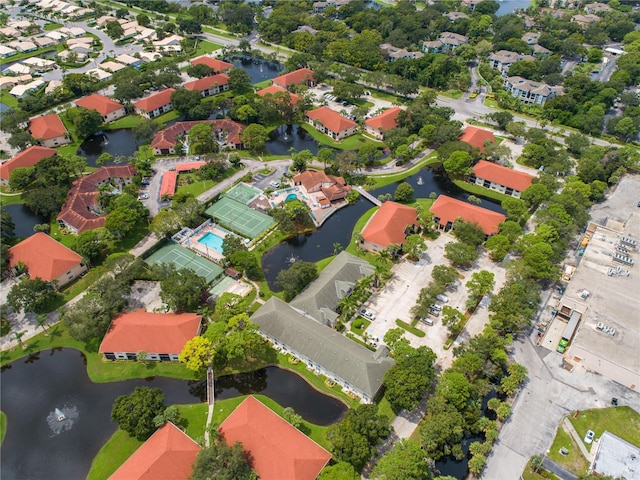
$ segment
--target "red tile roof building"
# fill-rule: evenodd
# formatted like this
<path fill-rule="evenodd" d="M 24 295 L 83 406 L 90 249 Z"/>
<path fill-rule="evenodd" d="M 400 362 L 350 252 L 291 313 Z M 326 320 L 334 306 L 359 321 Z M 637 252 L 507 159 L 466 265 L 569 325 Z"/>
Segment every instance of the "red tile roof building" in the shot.
<path fill-rule="evenodd" d="M 203 161 L 199 161 L 197 162 L 190 162 L 177 164 L 175 170 L 166 171 L 163 175 L 159 194 L 160 198 L 167 197 L 172 197 L 175 192 L 177 181 L 178 173 L 186 172 L 199 169 L 208 162 Z"/>
<path fill-rule="evenodd" d="M 295 105 L 301 101 L 301 97 L 293 93 L 289 92 L 285 89 L 275 84 L 257 91 L 257 95 L 264 97 L 268 95 L 274 96 L 277 94 L 281 94 L 287 93 L 290 98 L 290 104 Z"/>
<path fill-rule="evenodd" d="M 123 105 L 108 97 L 97 94 L 92 94 L 76 101 L 75 104 L 79 107 L 83 107 L 92 110 L 96 110 L 101 115 L 103 122 L 107 123 L 118 119 L 126 115 L 126 111 Z"/>
<path fill-rule="evenodd" d="M 35 166 L 39 161 L 56 155 L 57 151 L 51 148 L 38 146 L 32 146 L 19 153 L 9 160 L 0 165 L 0 182 L 4 185 L 8 185 L 11 173 L 11 172 L 17 168 L 25 168 Z"/>
<path fill-rule="evenodd" d="M 324 209 L 330 207 L 330 202 L 344 199 L 352 189 L 342 177 L 337 177 L 326 175 L 324 171 L 307 170 L 293 177 L 294 185 L 301 186 L 309 193 L 322 192 L 325 197 L 318 197 L 319 202 Z"/>
<path fill-rule="evenodd" d="M 15 245 L 8 250 L 10 268 L 16 267 L 19 262 L 23 262 L 31 279 L 38 277 L 46 281 L 56 281 L 59 288 L 88 269 L 82 262 L 81 256 L 44 233 L 38 232 Z"/>
<path fill-rule="evenodd" d="M 151 146 L 154 150 L 154 155 L 161 155 L 176 154 L 175 148 L 178 142 L 178 137 L 186 135 L 193 126 L 204 123 L 213 125 L 215 140 L 219 143 L 221 148 L 234 149 L 241 149 L 243 145 L 239 135 L 246 127 L 232 120 L 224 119 L 216 120 L 194 121 L 178 122 L 171 126 L 157 132 L 154 136 Z"/>
<path fill-rule="evenodd" d="M 316 82 L 314 78 L 314 72 L 307 68 L 302 68 L 272 79 L 273 84 L 281 87 L 287 89 L 295 85 L 305 85 L 309 87 L 315 86 Z"/>
<path fill-rule="evenodd" d="M 218 94 L 224 91 L 229 91 L 229 77 L 225 74 L 216 74 L 214 75 L 208 76 L 194 81 L 188 82 L 183 85 L 187 90 L 196 90 L 201 93 L 202 97 L 206 97 Z"/>
<path fill-rule="evenodd" d="M 163 114 L 173 110 L 171 96 L 175 89 L 171 88 L 154 94 L 135 102 L 133 105 L 135 109 L 136 113 L 146 118 L 151 119 L 155 118 Z"/>
<path fill-rule="evenodd" d="M 471 126 L 468 126 L 460 137 L 459 140 L 467 143 L 473 147 L 478 149 L 481 153 L 484 149 L 484 147 L 487 140 L 492 141 L 490 142 L 495 143 L 495 138 L 492 132 L 475 127 Z"/>
<path fill-rule="evenodd" d="M 473 173 L 470 178 L 470 181 L 482 186 L 498 191 L 505 194 L 520 198 L 521 194 L 525 190 L 531 185 L 534 178 L 532 175 L 489 162 L 481 159 L 473 168 Z"/>
<path fill-rule="evenodd" d="M 369 219 L 362 232 L 362 248 L 366 250 L 375 251 L 382 251 L 391 244 L 403 245 L 408 232 L 419 225 L 417 220 L 418 216 L 417 211 L 415 208 L 404 205 L 391 201 L 386 201 L 381 206 L 379 210 Z"/>
<path fill-rule="evenodd" d="M 70 142 L 69 133 L 57 114 L 54 113 L 38 117 L 32 118 L 29 123 L 28 129 L 33 137 L 39 141 L 40 145 L 51 148 L 69 143 Z"/>
<path fill-rule="evenodd" d="M 486 235 L 492 235 L 498 232 L 500 224 L 506 220 L 506 216 L 502 214 L 443 195 L 440 195 L 429 210 L 434 214 L 435 220 L 442 229 L 449 230 L 452 226 L 456 219 L 460 218 L 465 221 L 469 222 L 476 223 L 480 226 Z"/>
<path fill-rule="evenodd" d="M 357 123 L 343 116 L 326 106 L 305 112 L 307 122 L 315 127 L 319 131 L 329 136 L 334 140 L 339 141 L 356 133 Z"/>
<path fill-rule="evenodd" d="M 57 219 L 62 228 L 66 228 L 77 234 L 87 230 L 104 227 L 106 217 L 97 207 L 98 187 L 105 183 L 111 183 L 121 186 L 131 183 L 132 177 L 137 173 L 134 165 L 121 165 L 119 166 L 105 166 L 80 179 L 74 181 L 69 191 L 65 202 Z"/>
<path fill-rule="evenodd" d="M 155 431 L 151 437 L 147 440 L 110 476 L 108 480 L 186 480 L 192 475 L 192 467 L 195 462 L 201 447 L 171 422 L 167 422 L 164 426 Z"/>
<path fill-rule="evenodd" d="M 253 397 L 249 395 L 219 427 L 220 434 L 230 446 L 239 441 L 249 456 L 251 466 L 261 480 L 315 480 L 332 457 L 330 453 Z"/>
<path fill-rule="evenodd" d="M 364 123 L 366 132 L 373 136 L 378 140 L 382 140 L 385 132 L 398 126 L 396 120 L 398 115 L 401 110 L 398 106 L 392 108 L 388 109 L 378 115 L 368 119 Z"/>
<path fill-rule="evenodd" d="M 108 360 L 124 359 L 135 360 L 138 351 L 147 351 L 147 360 L 176 361 L 186 342 L 200 334 L 201 317 L 193 313 L 176 314 L 172 313 L 151 313 L 144 310 L 138 310 L 120 315 L 113 320 L 101 343 L 99 350 Z"/>
<path fill-rule="evenodd" d="M 196 65 L 202 64 L 206 65 L 212 69 L 216 73 L 226 72 L 234 67 L 233 64 L 214 58 L 206 56 L 202 56 L 191 61 L 191 65 L 195 66 Z"/>

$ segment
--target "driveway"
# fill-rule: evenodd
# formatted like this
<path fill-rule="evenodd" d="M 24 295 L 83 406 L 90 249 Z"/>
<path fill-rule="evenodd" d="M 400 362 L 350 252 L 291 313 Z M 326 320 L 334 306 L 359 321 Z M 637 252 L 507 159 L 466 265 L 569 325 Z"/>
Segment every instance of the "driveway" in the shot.
<path fill-rule="evenodd" d="M 268 175 L 264 175 L 260 174 L 256 176 L 257 180 L 253 182 L 254 186 L 264 191 L 269 188 L 274 189 L 270 186 L 270 182 L 275 181 L 280 181 L 289 170 L 289 166 L 293 163 L 289 160 L 279 160 L 270 162 L 264 166 L 264 168 L 269 167 L 275 169 L 272 173 Z"/>

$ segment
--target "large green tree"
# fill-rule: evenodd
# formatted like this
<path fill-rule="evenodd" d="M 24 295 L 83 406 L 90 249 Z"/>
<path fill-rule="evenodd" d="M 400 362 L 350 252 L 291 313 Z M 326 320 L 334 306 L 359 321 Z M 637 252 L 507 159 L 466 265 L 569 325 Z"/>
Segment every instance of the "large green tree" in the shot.
<path fill-rule="evenodd" d="M 266 129 L 262 125 L 256 124 L 249 124 L 243 132 L 241 132 L 240 137 L 245 147 L 252 151 L 256 152 L 262 150 L 264 147 L 264 145 L 269 138 Z"/>
<path fill-rule="evenodd" d="M 119 427 L 137 440 L 144 441 L 154 432 L 156 428 L 153 421 L 156 416 L 161 414 L 165 411 L 164 396 L 162 390 L 158 388 L 136 387 L 131 395 L 122 395 L 117 397 L 112 408 L 111 419 L 118 423 Z"/>
<path fill-rule="evenodd" d="M 406 182 L 401 182 L 397 187 L 395 191 L 394 196 L 395 201 L 402 203 L 409 203 L 413 201 L 414 193 L 414 189 L 410 184 Z"/>
<path fill-rule="evenodd" d="M 386 372 L 384 382 L 386 389 L 385 395 L 396 412 L 403 409 L 412 410 L 424 396 L 435 376 L 434 362 L 437 356 L 427 347 L 422 346 L 417 349 L 404 349 L 403 354 L 396 356 L 397 364 Z"/>
<path fill-rule="evenodd" d="M 290 268 L 279 272 L 276 278 L 276 286 L 280 289 L 284 291 L 284 296 L 286 301 L 290 301 L 305 287 L 318 276 L 317 268 L 315 263 L 303 261 L 297 261 L 292 264 Z"/>
<path fill-rule="evenodd" d="M 372 471 L 371 476 L 372 480 L 431 480 L 432 476 L 425 453 L 417 442 L 410 441 L 406 439 L 394 444 L 393 448 L 380 459 Z"/>
<path fill-rule="evenodd" d="M 200 298 L 206 286 L 207 282 L 205 278 L 196 274 L 194 270 L 188 268 L 177 270 L 175 266 L 172 264 L 166 267 L 164 278 L 160 281 L 161 290 L 160 297 L 171 309 L 178 312 L 185 311 L 195 312 L 201 302 Z"/>
<path fill-rule="evenodd" d="M 53 303 L 60 297 L 55 289 L 53 284 L 38 277 L 29 279 L 23 277 L 20 281 L 12 286 L 7 296 L 7 304 L 16 312 L 24 311 L 38 314 L 42 314 L 51 311 Z"/>
<path fill-rule="evenodd" d="M 216 439 L 210 447 L 200 450 L 195 463 L 189 480 L 257 480 L 258 476 L 251 468 L 247 460 L 246 455 L 240 442 L 235 442 L 233 446 L 229 446 L 223 439 Z"/>

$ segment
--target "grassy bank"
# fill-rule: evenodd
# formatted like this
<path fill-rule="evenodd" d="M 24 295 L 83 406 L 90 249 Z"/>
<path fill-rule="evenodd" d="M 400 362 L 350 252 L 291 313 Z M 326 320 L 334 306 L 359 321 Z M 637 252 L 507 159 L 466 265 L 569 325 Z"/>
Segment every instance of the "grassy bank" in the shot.
<path fill-rule="evenodd" d="M 366 185 L 367 190 L 374 190 L 402 180 L 418 172 L 424 167 L 440 163 L 435 152 L 425 157 L 408 170 L 393 174 L 383 174 L 369 175 L 369 178 L 374 182 Z"/>
<path fill-rule="evenodd" d="M 329 136 L 323 134 L 307 123 L 303 123 L 299 125 L 308 133 L 320 144 L 333 148 L 343 150 L 357 150 L 367 144 L 373 144 L 380 148 L 384 147 L 384 143 L 375 141 L 360 134 L 356 134 L 335 143 Z"/>
<path fill-rule="evenodd" d="M 491 199 L 501 203 L 502 201 L 513 197 L 506 195 L 484 187 L 461 180 L 453 180 L 453 182 L 456 186 L 465 191 L 474 195 Z"/>
<path fill-rule="evenodd" d="M 6 434 L 7 422 L 7 418 L 4 412 L 0 412 L 0 444 L 2 444 L 4 440 Z"/>

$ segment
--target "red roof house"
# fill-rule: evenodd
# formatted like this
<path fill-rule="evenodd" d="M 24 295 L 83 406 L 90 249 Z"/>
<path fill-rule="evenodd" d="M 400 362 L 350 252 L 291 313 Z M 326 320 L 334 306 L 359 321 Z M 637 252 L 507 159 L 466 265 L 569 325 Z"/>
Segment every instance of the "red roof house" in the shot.
<path fill-rule="evenodd" d="M 159 194 L 161 198 L 167 196 L 171 197 L 175 192 L 177 181 L 178 173 L 186 172 L 199 169 L 207 163 L 206 161 L 198 161 L 196 162 L 189 162 L 177 164 L 175 170 L 165 172 L 162 178 L 161 186 Z"/>
<path fill-rule="evenodd" d="M 379 251 L 383 250 L 391 244 L 396 244 L 400 245 L 404 244 L 407 232 L 413 226 L 419 226 L 417 219 L 418 215 L 415 208 L 404 205 L 391 201 L 385 201 L 378 210 L 369 220 L 362 231 L 363 249 L 374 251 Z"/>
<path fill-rule="evenodd" d="M 190 64 L 194 66 L 197 65 L 202 64 L 206 65 L 212 69 L 215 73 L 219 73 L 227 71 L 233 68 L 233 64 L 214 58 L 206 56 L 202 56 L 192 60 Z"/>
<path fill-rule="evenodd" d="M 54 156 L 57 152 L 55 149 L 38 146 L 32 146 L 19 153 L 9 160 L 0 165 L 0 182 L 4 185 L 8 185 L 11 173 L 11 172 L 17 168 L 22 168 L 33 167 L 41 160 Z"/>
<path fill-rule="evenodd" d="M 306 116 L 307 122 L 314 126 L 318 130 L 336 140 L 341 140 L 356 133 L 357 123 L 343 116 L 326 106 L 325 106 L 306 112 Z"/>
<path fill-rule="evenodd" d="M 66 144 L 70 142 L 68 131 L 56 113 L 33 118 L 30 120 L 28 128 L 31 134 L 42 146 L 52 148 L 57 146 Z"/>
<path fill-rule="evenodd" d="M 384 139 L 384 132 L 397 127 L 396 120 L 401 109 L 398 106 L 388 109 L 378 115 L 364 121 L 365 131 L 379 140 Z"/>
<path fill-rule="evenodd" d="M 493 133 L 489 131 L 485 130 L 472 126 L 468 126 L 460 137 L 459 140 L 467 143 L 473 147 L 479 149 L 481 153 L 484 149 L 484 146 L 487 140 L 492 141 L 490 142 L 495 143 L 495 138 Z"/>
<path fill-rule="evenodd" d="M 294 93 L 287 92 L 289 91 L 275 84 L 257 91 L 257 95 L 264 97 L 268 95 L 275 95 L 279 93 L 288 93 L 290 97 L 290 101 L 291 105 L 296 105 L 302 98 Z"/>
<path fill-rule="evenodd" d="M 323 192 L 324 196 L 316 197 L 324 209 L 330 207 L 330 202 L 343 199 L 352 189 L 342 177 L 337 177 L 326 175 L 324 171 L 307 170 L 293 177 L 294 185 L 303 186 L 307 193 Z"/>
<path fill-rule="evenodd" d="M 96 110 L 101 115 L 103 122 L 110 122 L 118 119 L 126 115 L 126 111 L 123 105 L 108 97 L 97 94 L 92 94 L 76 101 L 75 104 L 79 107 L 83 107 L 92 110 Z"/>
<path fill-rule="evenodd" d="M 527 173 L 518 171 L 490 162 L 481 159 L 473 168 L 473 173 L 469 179 L 479 185 L 519 198 L 522 192 L 528 188 L 532 183 L 534 177 Z"/>
<path fill-rule="evenodd" d="M 261 480 L 314 480 L 332 457 L 330 453 L 253 397 L 249 395 L 218 428 L 226 443 L 232 445 L 238 440 L 243 446 L 244 451 L 249 454 L 251 467 L 255 470 Z"/>
<path fill-rule="evenodd" d="M 201 447 L 171 422 L 167 422 L 148 439 L 110 476 L 109 480 L 186 480 L 192 475 L 192 467 L 195 462 Z"/>
<path fill-rule="evenodd" d="M 99 352 L 104 354 L 108 360 L 123 359 L 136 360 L 136 352 L 146 351 L 148 360 L 176 361 L 186 342 L 200 334 L 201 317 L 193 313 L 174 314 L 170 313 L 153 313 L 142 310 L 136 310 L 116 317 L 112 322 L 100 345 Z"/>
<path fill-rule="evenodd" d="M 190 82 L 184 83 L 184 88 L 191 90 L 196 90 L 201 93 L 202 97 L 206 97 L 221 93 L 221 92 L 229 90 L 229 77 L 225 74 L 217 74 L 209 76 Z"/>
<path fill-rule="evenodd" d="M 151 146 L 154 150 L 154 155 L 159 155 L 176 154 L 175 148 L 178 142 L 178 137 L 187 134 L 193 126 L 203 123 L 212 125 L 216 141 L 220 143 L 222 148 L 235 149 L 241 149 L 243 144 L 239 134 L 246 128 L 242 125 L 229 119 L 221 119 L 219 120 L 192 121 L 178 122 L 166 128 L 155 133 Z"/>
<path fill-rule="evenodd" d="M 443 195 L 440 195 L 429 210 L 435 215 L 435 220 L 443 229 L 447 230 L 451 228 L 456 219 L 460 218 L 465 221 L 476 223 L 480 226 L 486 235 L 492 235 L 498 232 L 500 224 L 506 220 L 506 216 L 502 214 Z"/>
<path fill-rule="evenodd" d="M 155 118 L 174 109 L 172 103 L 171 96 L 175 89 L 170 88 L 149 96 L 138 101 L 133 104 L 136 113 L 146 118 L 151 119 Z"/>
<path fill-rule="evenodd" d="M 57 281 L 57 286 L 62 286 L 88 269 L 82 262 L 82 257 L 78 254 L 42 232 L 38 232 L 15 245 L 8 250 L 10 268 L 15 268 L 20 261 L 25 265 L 30 278 L 38 277 L 46 281 Z"/>
<path fill-rule="evenodd" d="M 107 182 L 119 185 L 128 184 L 136 173 L 134 165 L 119 165 L 117 166 L 105 166 L 80 179 L 73 182 L 57 219 L 62 228 L 66 228 L 75 233 L 79 233 L 104 226 L 106 215 L 97 209 L 98 186 Z"/>
<path fill-rule="evenodd" d="M 292 86 L 297 85 L 305 85 L 311 87 L 315 86 L 316 82 L 314 78 L 314 72 L 307 68 L 302 68 L 277 77 L 272 80 L 273 84 L 281 87 L 287 89 Z"/>

